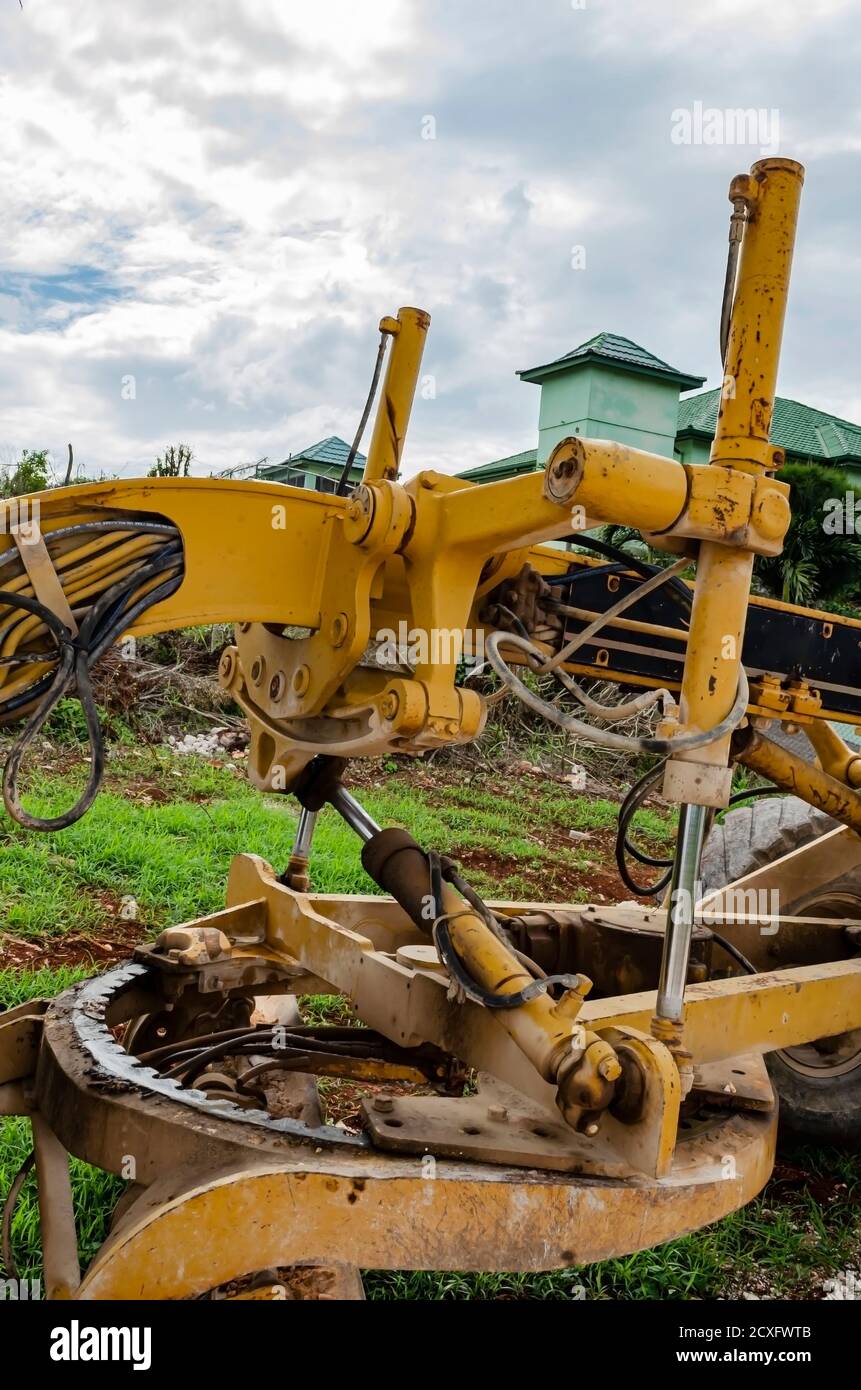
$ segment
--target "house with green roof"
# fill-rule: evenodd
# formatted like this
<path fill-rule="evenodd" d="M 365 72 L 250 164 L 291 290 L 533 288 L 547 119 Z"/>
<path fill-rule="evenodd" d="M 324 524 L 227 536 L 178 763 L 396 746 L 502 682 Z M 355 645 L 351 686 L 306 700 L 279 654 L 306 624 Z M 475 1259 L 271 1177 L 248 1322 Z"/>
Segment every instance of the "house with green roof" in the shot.
<path fill-rule="evenodd" d="M 318 492 L 334 493 L 350 454 L 350 446 L 338 436 L 331 436 L 288 456 L 276 465 L 265 462 L 228 470 L 220 476 L 239 476 L 281 482 L 292 486 L 309 488 Z M 348 479 L 350 488 L 361 480 L 366 456 L 358 451 L 349 469 Z"/>
<path fill-rule="evenodd" d="M 538 446 L 464 471 L 459 476 L 481 484 L 542 468 L 556 444 L 570 435 L 613 440 L 687 463 L 707 463 L 715 430 L 721 390 L 700 391 L 706 378 L 679 370 L 627 338 L 603 331 L 558 359 L 517 373 L 521 380 L 540 386 Z M 847 487 L 861 487 L 861 426 L 794 401 L 777 397 L 770 440 L 785 449 L 787 460 L 817 463 L 845 471 Z"/>
<path fill-rule="evenodd" d="M 846 472 L 848 487 L 861 487 L 861 426 L 787 398 L 776 397 L 770 440 L 785 449 L 787 460 L 819 463 Z M 683 462 L 698 463 L 707 462 L 715 429 L 720 400 L 720 388 L 680 400 L 677 452 Z"/>

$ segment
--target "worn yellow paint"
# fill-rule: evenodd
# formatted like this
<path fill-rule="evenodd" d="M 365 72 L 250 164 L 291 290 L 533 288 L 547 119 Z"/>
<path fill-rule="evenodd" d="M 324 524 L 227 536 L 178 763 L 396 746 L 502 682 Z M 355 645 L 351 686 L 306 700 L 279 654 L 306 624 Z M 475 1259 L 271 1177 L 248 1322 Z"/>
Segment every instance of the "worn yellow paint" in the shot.
<path fill-rule="evenodd" d="M 780 465 L 768 441 L 777 383 L 777 372 L 803 173 L 802 166 L 790 160 L 772 159 L 755 164 L 750 175 L 734 181 L 729 196 L 744 195 L 750 208 L 742 246 L 728 344 L 724 387 L 709 466 L 736 468 L 752 474 Z M 754 553 L 705 541 L 699 546 L 697 573 L 680 704 L 680 727 L 701 730 L 713 729 L 729 713 L 737 693 Z M 727 765 L 729 736 L 695 755 L 697 761 Z"/>
<path fill-rule="evenodd" d="M 542 1270 L 595 1261 L 661 1243 L 738 1209 L 760 1190 L 772 1169 L 776 1113 L 762 1115 L 737 1115 L 717 1126 L 712 1134 L 680 1145 L 671 1171 L 664 1179 L 627 1184 L 593 1179 L 586 1185 L 576 1177 L 436 1160 L 432 1170 L 422 1158 L 369 1157 L 344 1159 L 331 1155 L 285 1160 L 284 1165 L 202 1177 L 179 1193 L 166 1184 L 150 1194 L 140 1217 L 132 1210 L 93 1262 L 76 1296 L 83 1300 L 184 1299 L 260 1269 L 312 1262 L 348 1262 L 363 1268 L 463 1270 Z"/>
<path fill-rule="evenodd" d="M 400 309 L 396 319 L 385 318 L 380 325 L 381 331 L 391 335 L 392 341 L 383 387 L 381 405 L 377 413 L 364 473 L 365 483 L 385 479 L 393 481 L 398 477 L 403 446 L 420 369 L 425 340 L 430 323 L 430 316 L 423 310 L 406 307 Z"/>
<path fill-rule="evenodd" d="M 754 732 L 749 735 L 737 752 L 737 760 L 774 784 L 861 833 L 861 797 L 854 777 L 861 765 L 861 759 L 853 758 L 846 749 L 846 757 L 833 764 L 836 776 L 808 762 L 776 742 Z M 830 742 L 819 746 L 831 748 Z"/>
<path fill-rule="evenodd" d="M 756 975 L 746 975 L 689 986 L 685 994 L 684 1038 L 695 1064 L 717 1061 L 736 1055 L 774 1051 L 861 1028 L 861 960 L 843 960 Z M 580 1020 L 592 1029 L 622 1026 L 645 1030 L 654 1012 L 655 993 L 644 993 L 605 999 L 584 1005 Z"/>

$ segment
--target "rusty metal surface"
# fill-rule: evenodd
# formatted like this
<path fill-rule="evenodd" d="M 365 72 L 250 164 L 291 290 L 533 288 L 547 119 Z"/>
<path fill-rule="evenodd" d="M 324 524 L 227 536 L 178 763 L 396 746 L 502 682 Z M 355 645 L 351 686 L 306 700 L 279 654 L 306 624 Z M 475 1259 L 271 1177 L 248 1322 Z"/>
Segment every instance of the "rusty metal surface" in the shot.
<path fill-rule="evenodd" d="M 349 1264 L 320 1265 L 306 1263 L 256 1273 L 232 1282 L 203 1296 L 208 1301 L 363 1301 L 365 1296 L 360 1270 Z"/>
<path fill-rule="evenodd" d="M 739 1110 L 767 1112 L 775 1106 L 775 1095 L 763 1059 L 759 1056 L 753 1055 L 712 1063 L 705 1063 L 696 1069 L 691 1097 L 695 1102 Z"/>
<path fill-rule="evenodd" d="M 601 1139 L 588 1139 L 529 1102 L 527 1098 L 489 1077 L 481 1076 L 477 1094 L 461 1097 L 390 1095 L 364 1100 L 362 1109 L 366 1125 L 377 1148 L 397 1154 L 425 1154 L 514 1167 L 625 1178 L 630 1176 L 630 1168 Z"/>
<path fill-rule="evenodd" d="M 68 1149 L 115 1172 L 130 1151 L 139 1156 L 138 1178 L 148 1189 L 126 1206 L 76 1297 L 89 1298 L 192 1297 L 257 1269 L 315 1261 L 395 1268 L 547 1269 L 642 1248 L 710 1221 L 748 1201 L 766 1180 L 772 1163 L 774 1115 L 728 1115 L 681 1139 L 666 1179 L 541 1173 L 537 1168 L 375 1152 L 365 1141 L 292 1123 L 266 1124 L 224 1102 L 187 1103 L 187 1092 L 148 1090 L 146 1069 L 127 1058 L 104 1030 L 107 999 L 142 987 L 143 967 L 132 965 L 55 1000 L 48 1013 L 38 1079 L 39 1101 L 48 1120 Z M 735 1176 L 729 1181 L 717 1155 L 732 1157 Z"/>
<path fill-rule="evenodd" d="M 81 1300 L 190 1298 L 250 1271 L 308 1261 L 353 1263 L 361 1268 L 464 1270 L 545 1270 L 585 1263 L 656 1245 L 728 1214 L 752 1198 L 767 1180 L 773 1161 L 776 1118 L 773 1114 L 733 1115 L 692 1133 L 679 1146 L 672 1171 L 666 1179 L 626 1181 L 568 1176 L 451 1161 L 330 1151 L 240 1170 L 178 1175 L 153 1186 L 125 1215 L 91 1267 L 77 1295 Z"/>
<path fill-rule="evenodd" d="M 96 978 L 80 987 L 70 1010 L 72 1027 L 84 1051 L 88 1053 L 103 1075 L 131 1085 L 145 1094 L 156 1095 L 179 1101 L 192 1109 L 205 1110 L 208 1116 L 243 1124 L 250 1124 L 295 1138 L 320 1144 L 353 1146 L 367 1142 L 363 1136 L 350 1136 L 334 1126 L 309 1127 L 296 1120 L 274 1118 L 262 1111 L 249 1111 L 225 1100 L 212 1100 L 202 1091 L 183 1087 L 176 1079 L 162 1076 L 153 1068 L 142 1064 L 114 1039 L 106 1019 L 109 1004 L 146 973 L 146 966 L 131 964 Z"/>
<path fill-rule="evenodd" d="M 705 982 L 688 987 L 685 997 L 685 1039 L 696 1065 L 750 1052 L 764 1053 L 861 1027 L 861 958 Z M 654 1008 L 654 993 L 643 993 L 586 1003 L 582 1016 L 596 1029 L 621 1025 L 647 1030 Z"/>
<path fill-rule="evenodd" d="M 803 800 L 859 833 L 861 829 L 861 796 L 856 789 L 845 784 L 813 764 L 806 761 L 752 728 L 748 728 L 734 737 L 733 746 L 736 759 L 777 786 Z"/>

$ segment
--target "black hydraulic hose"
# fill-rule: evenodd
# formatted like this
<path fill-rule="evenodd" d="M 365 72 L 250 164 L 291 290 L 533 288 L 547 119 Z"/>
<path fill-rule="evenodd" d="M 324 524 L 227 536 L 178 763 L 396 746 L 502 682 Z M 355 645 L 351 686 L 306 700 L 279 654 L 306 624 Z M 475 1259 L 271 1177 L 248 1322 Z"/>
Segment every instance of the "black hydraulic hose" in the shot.
<path fill-rule="evenodd" d="M 545 975 L 516 992 L 505 994 L 489 991 L 474 978 L 458 955 L 451 939 L 449 924 L 442 900 L 443 864 L 440 856 L 433 850 L 427 854 L 434 911 L 433 938 L 441 959 L 451 978 L 463 991 L 467 998 L 489 1009 L 504 1010 L 519 1007 L 545 993 L 556 985 L 568 990 L 578 988 L 581 980 L 575 975 Z M 471 888 L 468 900 L 485 921 L 491 912 Z M 459 877 L 447 864 L 445 876 L 452 882 Z"/>
<path fill-rule="evenodd" d="M 250 1032 L 243 1036 L 224 1039 L 206 1048 L 189 1048 L 186 1055 L 182 1055 L 182 1045 L 178 1044 L 176 1053 L 167 1060 L 179 1057 L 161 1076 L 172 1079 L 190 1071 L 198 1071 L 211 1062 L 227 1055 L 252 1054 L 271 1048 L 283 1052 L 298 1051 L 329 1054 L 336 1049 L 341 1056 L 363 1059 L 373 1056 L 374 1049 L 380 1046 L 378 1038 L 368 1040 L 361 1036 L 356 1040 L 339 1038 L 331 1041 L 306 1034 L 294 1036 L 291 1029 L 282 1030 L 278 1024 L 261 1032 Z M 360 1033 L 364 1030 L 351 1030 Z"/>
<path fill-rule="evenodd" d="M 219 1030 L 174 1041 L 135 1055 L 138 1062 L 148 1065 L 164 1064 L 168 1061 L 203 1050 L 221 1042 L 234 1042 L 238 1046 L 253 1046 L 258 1043 L 263 1047 L 269 1045 L 276 1028 L 285 1045 L 294 1041 L 302 1044 L 309 1038 L 316 1043 L 324 1043 L 327 1047 L 343 1043 L 376 1046 L 382 1041 L 381 1035 L 372 1030 L 356 1026 L 301 1024 L 281 1025 L 259 1024 Z"/>
<path fill-rule="evenodd" d="M 181 573 L 176 578 L 169 580 L 147 595 L 136 605 L 122 613 L 120 618 L 107 633 L 101 636 L 97 646 L 90 651 L 88 662 L 90 666 L 104 653 L 142 612 L 173 594 L 179 586 L 183 577 Z M 7 717 L 17 711 L 28 708 L 46 691 L 53 685 L 54 675 L 48 675 L 15 696 L 0 702 L 0 716 Z M 136 580 L 132 588 L 139 587 Z M 47 654 L 47 659 L 51 659 L 51 654 Z"/>
<path fill-rule="evenodd" d="M 771 785 L 767 785 L 737 792 L 731 796 L 728 804 L 729 808 L 747 800 L 777 795 L 783 796 L 787 794 L 783 788 Z"/>
<path fill-rule="evenodd" d="M 632 567 L 619 561 L 611 564 L 579 567 L 575 570 L 564 573 L 549 575 L 542 575 L 544 582 L 553 587 L 564 587 L 571 586 L 584 579 L 591 577 L 604 576 L 628 570 Z"/>
<path fill-rule="evenodd" d="M 730 957 L 734 960 L 749 974 L 755 974 L 759 973 L 757 969 L 747 957 L 730 941 L 709 927 L 707 929 L 712 937 Z"/>
<path fill-rule="evenodd" d="M 132 532 L 176 538 L 177 528 L 169 523 L 159 523 L 130 518 L 132 519 L 95 521 L 75 524 L 45 532 L 43 537 L 47 544 L 73 535 L 103 532 Z M 20 562 L 20 555 L 16 547 L 10 547 L 0 555 L 0 568 L 14 561 Z"/>
<path fill-rule="evenodd" d="M 183 576 L 175 573 L 135 603 L 134 596 L 148 580 L 182 566 L 182 548 L 175 529 L 145 527 L 159 534 L 166 530 L 176 539 L 153 559 L 107 589 L 89 609 L 75 637 L 56 614 L 35 598 L 9 591 L 0 591 L 0 604 L 37 616 L 57 642 L 55 671 L 7 702 L 0 701 L 0 715 L 8 715 L 18 708 L 34 706 L 25 728 L 11 748 L 3 773 L 2 791 L 4 804 L 9 815 L 24 828 L 41 831 L 58 831 L 69 827 L 83 816 L 94 800 L 104 775 L 105 759 L 104 740 L 89 671 L 96 660 L 141 613 L 176 590 Z M 74 684 L 84 715 L 90 752 L 90 765 L 85 789 L 71 808 L 57 817 L 38 817 L 26 811 L 20 801 L 18 783 L 23 757 L 55 708 Z M 120 523 L 109 523 L 113 530 L 123 529 Z"/>
<path fill-rule="evenodd" d="M 76 639 L 67 634 L 75 647 L 86 648 L 90 666 L 110 642 L 106 642 L 104 633 L 99 634 L 100 647 L 93 649 L 94 630 L 112 606 L 133 596 L 144 582 L 169 569 L 176 568 L 182 561 L 181 545 L 167 547 L 155 558 L 105 591 L 89 609 Z M 17 593 L 0 591 L 0 603 L 11 608 L 21 608 L 41 618 L 56 637 L 58 631 L 44 615 L 47 610 L 38 601 Z M 37 685 L 6 701 L 0 697 L 0 715 L 11 712 L 23 703 L 29 703 L 41 693 L 40 687 L 45 683 L 51 685 L 53 677 L 46 677 Z M 143 598 L 132 610 L 135 617 L 163 596 L 161 587 Z M 128 625 L 131 614 L 126 609 L 112 622 L 109 632 L 121 633 Z M 58 653 L 43 653 L 46 659 L 55 659 Z M 171 593 L 178 585 L 182 576 L 177 575 Z M 31 660 L 30 656 L 14 659 Z"/>
<path fill-rule="evenodd" d="M 195 1048 L 202 1050 L 204 1046 L 209 1046 L 217 1042 L 225 1040 L 245 1039 L 249 1036 L 257 1036 L 254 1029 L 249 1026 L 220 1030 L 167 1043 L 141 1053 L 135 1053 L 137 1061 L 142 1064 L 151 1065 L 158 1061 L 163 1061 L 172 1055 L 183 1051 L 187 1052 Z M 273 1025 L 258 1025 L 261 1036 L 271 1033 Z"/>
<path fill-rule="evenodd" d="M 141 614 L 176 592 L 183 580 L 184 575 L 180 574 L 170 578 L 121 613 L 110 629 L 99 638 L 91 653 L 91 664 L 103 654 Z"/>
<path fill-rule="evenodd" d="M 615 857 L 620 876 L 626 887 L 638 896 L 656 896 L 666 888 L 671 879 L 674 860 L 670 858 L 657 858 L 638 848 L 628 837 L 629 826 L 637 812 L 662 774 L 666 763 L 665 759 L 646 771 L 633 785 L 622 802 L 618 816 L 615 846 Z M 667 870 L 655 883 L 647 886 L 636 882 L 628 867 L 627 857 L 633 858 L 645 866 Z M 768 785 L 733 794 L 728 803 L 730 808 L 745 800 L 783 794 L 782 789 Z"/>
<path fill-rule="evenodd" d="M 64 829 L 85 813 L 96 795 L 104 770 L 104 747 L 100 723 L 89 677 L 86 651 L 61 620 L 42 603 L 25 595 L 0 590 L 0 603 L 15 606 L 39 618 L 57 640 L 59 657 L 58 664 L 49 688 L 31 715 L 23 732 L 14 743 L 4 768 L 2 788 L 4 804 L 8 813 L 15 821 L 29 829 L 50 831 Z M 60 817 L 43 818 L 31 815 L 21 805 L 18 793 L 18 779 L 22 760 L 28 748 L 73 680 L 77 683 L 78 695 L 85 717 L 91 754 L 90 769 L 85 789 L 73 807 Z"/>
<path fill-rule="evenodd" d="M 615 845 L 615 857 L 619 873 L 625 886 L 636 895 L 641 897 L 656 896 L 668 885 L 672 875 L 673 859 L 662 860 L 646 855 L 628 840 L 628 828 L 636 813 L 663 772 L 666 758 L 645 773 L 633 784 L 620 807 Z M 629 854 L 644 865 L 666 869 L 665 873 L 651 885 L 640 884 L 632 877 L 625 856 Z"/>
<path fill-rule="evenodd" d="M 748 204 L 745 198 L 734 198 L 733 209 L 730 219 L 727 260 L 721 309 L 719 342 L 722 368 L 725 373 L 729 341 L 729 337 L 737 282 L 739 258 L 748 214 Z"/>
<path fill-rule="evenodd" d="M 34 684 L 15 696 L 8 699 L 0 705 L 0 715 L 7 716 L 33 705 L 43 692 L 49 689 L 53 680 L 53 675 L 47 675 Z M 55 652 L 51 659 L 56 659 Z"/>
<path fill-rule="evenodd" d="M 387 341 L 387 333 L 381 333 L 370 388 L 359 424 L 352 445 L 335 490 L 335 495 L 343 495 L 346 491 L 349 480 L 350 471 L 356 458 L 377 390 Z"/>

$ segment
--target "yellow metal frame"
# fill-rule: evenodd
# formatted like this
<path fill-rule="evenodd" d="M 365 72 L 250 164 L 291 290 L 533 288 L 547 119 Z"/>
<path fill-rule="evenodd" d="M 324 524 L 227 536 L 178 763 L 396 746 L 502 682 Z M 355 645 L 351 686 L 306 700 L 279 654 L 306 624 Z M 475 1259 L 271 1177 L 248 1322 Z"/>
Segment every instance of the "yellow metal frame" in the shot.
<path fill-rule="evenodd" d="M 570 535 L 573 519 L 638 526 L 657 544 L 698 557 L 694 598 L 678 711 L 666 733 L 707 732 L 724 720 L 736 697 L 754 554 L 778 553 L 789 521 L 787 490 L 770 475 L 782 460 L 768 440 L 803 170 L 790 160 L 761 161 L 729 191 L 748 208 L 728 344 L 725 390 L 710 464 L 696 468 L 608 441 L 562 440 L 543 472 L 481 487 L 428 471 L 401 485 L 397 476 L 429 318 L 411 308 L 380 324 L 392 344 L 364 480 L 348 499 L 270 484 L 196 479 L 113 482 L 55 491 L 38 498 L 44 537 L 70 520 L 145 515 L 166 518 L 180 529 L 186 574 L 176 593 L 149 611 L 131 631 L 146 633 L 200 623 L 235 622 L 237 644 L 223 656 L 220 678 L 249 716 L 252 735 L 249 776 L 261 788 L 288 790 L 314 755 L 369 756 L 388 750 L 413 753 L 474 738 L 486 715 L 482 698 L 456 682 L 457 657 L 421 660 L 406 675 L 370 669 L 361 660 L 374 633 L 402 622 L 424 633 L 478 630 L 485 595 L 529 561 L 547 573 L 563 562 L 543 545 Z M 593 1111 L 607 1111 L 625 1051 L 645 1078 L 641 1118 L 624 1123 L 607 1113 L 584 1171 L 607 1175 L 608 1166 L 674 1186 L 679 1163 L 680 1074 L 672 1051 L 647 1034 L 655 997 L 629 996 L 584 1004 L 585 986 L 554 1002 L 544 995 L 498 1015 L 469 1002 L 452 1003 L 438 970 L 407 966 L 374 931 L 341 924 L 305 895 L 282 886 L 262 861 L 240 855 L 232 869 L 227 906 L 263 903 L 270 957 L 350 995 L 363 1019 L 398 1044 L 434 1043 L 564 1119 L 581 1144 Z M 686 997 L 685 1044 L 695 1064 L 794 1044 L 861 1025 L 861 963 L 840 962 L 692 987 Z M 249 1238 L 263 1242 L 259 1204 L 292 1195 L 301 1174 L 289 1166 L 205 1180 L 121 1229 L 83 1287 L 82 1296 L 145 1297 L 144 1288 L 198 1288 L 200 1276 L 144 1275 L 140 1252 L 158 1250 L 165 1261 L 195 1219 L 204 1220 L 226 1271 L 229 1246 L 250 1210 Z M 486 989 L 514 993 L 530 980 L 516 956 L 449 887 L 443 900 L 457 952 Z M 847 822 L 861 825 L 860 768 L 832 733 L 811 734 L 822 765 L 795 788 L 814 802 L 826 791 Z M 689 1224 L 715 1217 L 753 1194 L 767 1173 L 774 1118 L 757 1126 L 749 1168 L 735 1186 L 705 1181 L 706 1205 Z M 669 763 L 677 787 L 688 778 L 686 800 L 695 801 L 703 767 L 724 775 L 730 760 L 729 737 Z M 443 1245 L 452 1230 L 446 1183 L 426 1188 L 426 1213 L 442 1234 L 413 1263 L 449 1264 Z M 812 724 L 823 715 L 811 693 L 800 689 L 785 698 L 762 682 L 750 712 L 798 713 Z M 543 1224 L 549 1211 L 580 1209 L 583 1190 L 543 1180 L 533 1188 Z M 787 755 L 771 753 L 758 732 L 747 755 L 778 781 L 797 772 Z M 510 1190 L 481 1178 L 481 1201 L 498 1227 L 511 1220 Z M 627 1235 L 548 1253 L 547 1263 L 587 1257 L 640 1242 Z M 344 1257 L 328 1223 L 340 1203 L 311 1210 L 321 1257 Z M 380 1263 L 372 1217 L 355 1235 L 364 1263 Z M 293 1248 L 280 1227 L 265 1262 Z M 401 1170 L 386 1169 L 388 1197 L 400 1193 Z M 403 1180 L 403 1201 L 419 1198 L 413 1177 Z M 666 1211 L 661 1203 L 656 1225 L 641 1228 L 653 1239 Z M 41 638 L 35 623 L 23 635 L 24 646 Z M 666 1234 L 689 1227 L 674 1213 Z M 324 1180 L 339 1195 L 344 1174 Z M 462 1192 L 475 1177 L 452 1174 Z M 223 1268 L 207 1254 L 207 1272 Z"/>

